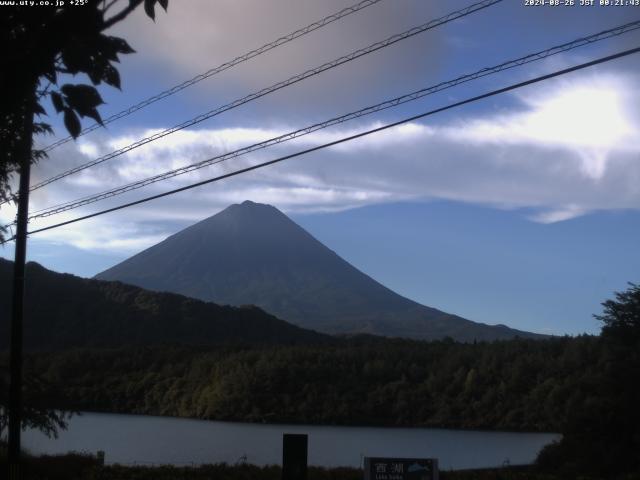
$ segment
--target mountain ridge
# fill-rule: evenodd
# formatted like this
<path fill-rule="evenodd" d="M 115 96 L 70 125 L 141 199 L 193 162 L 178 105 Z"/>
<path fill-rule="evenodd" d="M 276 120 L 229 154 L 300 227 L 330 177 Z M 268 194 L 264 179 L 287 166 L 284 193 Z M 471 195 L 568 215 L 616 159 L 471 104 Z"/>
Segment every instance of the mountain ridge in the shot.
<path fill-rule="evenodd" d="M 110 282 L 83 278 L 51 271 L 34 262 L 29 262 L 26 267 L 26 292 L 24 334 L 26 348 L 32 350 L 55 350 L 80 347 L 110 347 L 173 344 L 202 346 L 241 345 L 323 344 L 335 341 L 331 337 L 289 324 L 254 306 L 235 307 L 217 305 L 172 293 L 154 292 L 120 282 Z M 0 258 L 0 300 L 0 314 L 6 319 L 10 318 L 11 287 L 13 262 Z M 7 348 L 9 340 L 9 321 L 0 322 L 0 349 Z"/>
<path fill-rule="evenodd" d="M 490 325 L 474 322 L 413 301 L 394 292 L 350 264 L 273 206 L 246 201 L 228 207 L 220 212 L 176 233 L 159 243 L 100 273 L 95 278 L 105 280 L 117 280 L 157 291 L 169 291 L 220 304 L 254 304 L 290 323 L 330 334 L 353 334 L 361 333 L 429 340 L 451 337 L 460 341 L 509 339 L 517 337 L 541 338 L 545 336 L 511 329 L 503 325 Z"/>

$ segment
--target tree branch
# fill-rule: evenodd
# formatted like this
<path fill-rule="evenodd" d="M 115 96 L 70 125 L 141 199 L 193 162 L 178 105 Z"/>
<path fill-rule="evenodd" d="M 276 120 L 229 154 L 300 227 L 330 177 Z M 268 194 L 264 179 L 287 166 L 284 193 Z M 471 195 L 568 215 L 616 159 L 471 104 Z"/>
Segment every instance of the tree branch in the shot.
<path fill-rule="evenodd" d="M 109 3 L 104 6 L 102 11 L 104 15 L 112 6 L 116 4 L 119 0 L 111 0 Z M 106 2 L 107 1 L 103 1 L 103 6 Z"/>
<path fill-rule="evenodd" d="M 129 6 L 125 8 L 107 20 L 105 20 L 102 30 L 105 30 L 124 19 L 138 7 L 144 0 L 130 0 Z"/>

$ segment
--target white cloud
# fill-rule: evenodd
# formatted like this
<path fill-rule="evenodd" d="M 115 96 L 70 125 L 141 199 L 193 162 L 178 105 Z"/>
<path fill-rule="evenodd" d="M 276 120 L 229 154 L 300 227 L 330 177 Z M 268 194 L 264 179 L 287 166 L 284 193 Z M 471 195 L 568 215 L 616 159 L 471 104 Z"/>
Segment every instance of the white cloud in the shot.
<path fill-rule="evenodd" d="M 523 111 L 463 122 L 449 132 L 450 137 L 482 144 L 517 145 L 527 144 L 551 150 L 560 149 L 580 155 L 583 172 L 591 178 L 598 179 L 604 175 L 607 163 L 615 152 L 638 152 L 637 127 L 631 109 L 640 104 L 632 86 L 638 81 L 611 74 L 582 77 L 579 81 L 558 81 L 547 84 L 543 93 L 535 90 L 528 91 L 529 95 L 518 95 L 525 105 Z"/>
<path fill-rule="evenodd" d="M 73 246 L 80 249 L 95 251 L 118 252 L 135 252 L 159 242 L 168 236 L 171 232 L 156 226 L 150 226 L 134 221 L 127 221 L 125 217 L 121 216 L 116 219 L 102 218 L 90 219 L 85 222 L 72 224 L 64 227 L 45 231 L 37 234 L 39 239 L 55 244 L 64 244 Z M 71 219 L 76 216 L 66 213 L 44 221 L 40 220 L 37 224 L 32 225 L 32 229 L 39 228 Z"/>
<path fill-rule="evenodd" d="M 287 212 L 297 212 L 338 211 L 374 203 L 379 203 L 385 201 L 391 197 L 390 193 L 352 189 L 342 189 L 326 187 L 322 188 L 298 187 L 250 187 L 227 193 L 222 196 L 229 203 L 240 203 L 245 200 L 259 198 L 260 202 L 278 205 L 286 205 Z"/>
<path fill-rule="evenodd" d="M 12 203 L 8 203 L 3 205 L 0 209 L 0 222 L 3 224 L 8 224 L 14 221 L 17 211 L 16 206 Z"/>
<path fill-rule="evenodd" d="M 569 205 L 565 207 L 541 212 L 531 216 L 530 218 L 536 222 L 548 224 L 567 220 L 578 217 L 586 213 L 586 210 L 576 205 Z"/>
<path fill-rule="evenodd" d="M 549 223 L 567 220 L 595 210 L 640 208 L 640 142 L 635 138 L 640 127 L 639 98 L 632 87 L 637 80 L 625 75 L 601 74 L 545 84 L 545 90 L 527 90 L 518 95 L 519 104 L 507 112 L 476 114 L 466 121 L 448 121 L 442 124 L 416 122 L 222 181 L 81 223 L 49 231 L 44 236 L 50 241 L 69 243 L 80 248 L 131 252 L 152 244 L 180 227 L 216 213 L 227 205 L 247 199 L 272 204 L 288 212 L 334 211 L 375 203 L 438 198 L 506 208 L 526 208 L 526 216 L 533 221 Z M 82 173 L 33 192 L 32 211 L 162 172 L 279 135 L 293 129 L 281 125 L 268 128 L 231 128 L 184 130 Z M 126 195 L 60 215 L 32 222 L 33 229 L 212 177 L 381 125 L 375 122 L 357 125 L 343 125 L 160 183 Z M 91 159 L 91 154 L 124 145 L 153 131 L 130 131 L 127 136 L 108 140 L 98 136 L 84 139 L 79 148 L 69 144 L 52 152 L 50 160 L 37 166 L 34 173 L 37 180 Z M 4 208 L 0 212 L 6 219 L 13 214 Z"/>

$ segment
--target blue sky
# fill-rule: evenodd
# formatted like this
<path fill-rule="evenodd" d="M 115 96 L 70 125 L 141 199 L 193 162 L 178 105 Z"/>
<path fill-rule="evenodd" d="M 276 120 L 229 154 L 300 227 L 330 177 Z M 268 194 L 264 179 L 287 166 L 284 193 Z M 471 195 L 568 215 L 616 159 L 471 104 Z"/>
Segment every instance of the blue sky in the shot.
<path fill-rule="evenodd" d="M 381 134 L 163 200 L 32 236 L 29 248 L 31 258 L 55 270 L 91 276 L 188 225 L 246 199 L 276 205 L 347 260 L 382 283 L 415 300 L 474 320 L 557 334 L 599 331 L 591 315 L 600 311 L 599 303 L 638 278 L 640 227 L 640 103 L 638 57 L 634 56 L 438 115 Z M 639 7 L 525 7 L 521 0 L 506 0 L 500 4 L 325 73 L 33 193 L 32 211 L 137 180 L 390 98 L 640 18 Z M 104 87 L 103 117 L 245 52 L 350 5 L 350 1 L 171 0 L 169 14 L 160 13 L 155 24 L 138 12 L 112 32 L 127 38 L 138 53 L 122 60 L 123 92 Z M 171 98 L 58 149 L 34 170 L 35 182 L 325 62 L 471 3 L 458 1 L 385 0 L 310 35 L 207 80 Z M 211 167 L 107 201 L 33 223 L 35 228 L 179 186 L 317 144 L 593 58 L 640 45 L 640 33 L 632 33 L 448 90 L 402 107 L 336 127 L 217 167 Z M 50 116 L 58 135 L 64 134 L 59 118 Z M 15 212 L 3 207 L 0 219 L 10 220 Z M 13 247 L 5 247 L 0 254 L 11 258 Z"/>

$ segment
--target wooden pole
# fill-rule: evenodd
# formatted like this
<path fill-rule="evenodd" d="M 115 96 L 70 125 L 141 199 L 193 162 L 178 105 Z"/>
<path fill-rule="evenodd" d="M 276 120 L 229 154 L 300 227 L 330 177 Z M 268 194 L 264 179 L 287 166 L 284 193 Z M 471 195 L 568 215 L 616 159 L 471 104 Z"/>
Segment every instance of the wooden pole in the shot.
<path fill-rule="evenodd" d="M 24 122 L 22 132 L 22 144 L 20 164 L 20 177 L 15 246 L 10 347 L 10 368 L 8 450 L 8 480 L 21 480 L 22 476 L 20 464 L 22 412 L 23 408 L 22 401 L 23 333 L 25 274 L 29 196 L 30 171 L 32 148 L 33 124 L 36 85 L 34 85 L 26 99 L 26 104 L 24 108 Z"/>
<path fill-rule="evenodd" d="M 282 480 L 307 480 L 308 476 L 308 434 L 283 434 L 283 450 L 282 473 Z"/>

